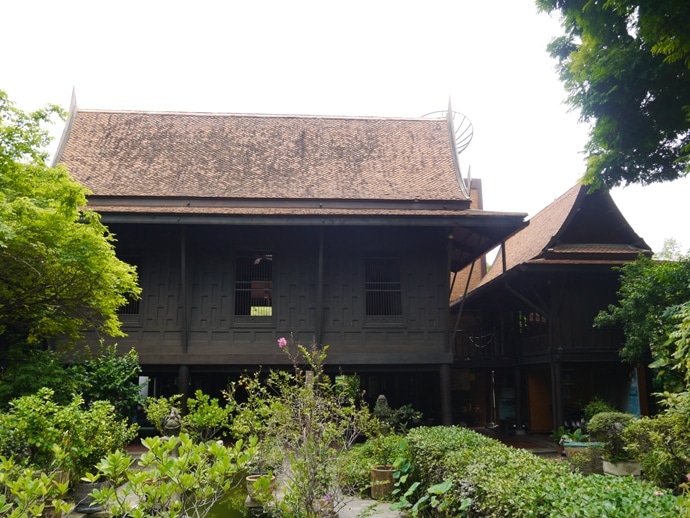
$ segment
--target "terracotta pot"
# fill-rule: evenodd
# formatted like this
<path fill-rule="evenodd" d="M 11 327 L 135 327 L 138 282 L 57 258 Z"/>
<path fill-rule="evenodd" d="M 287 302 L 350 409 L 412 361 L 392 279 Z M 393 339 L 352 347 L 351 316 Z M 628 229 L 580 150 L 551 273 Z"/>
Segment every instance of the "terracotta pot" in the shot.
<path fill-rule="evenodd" d="M 254 500 L 256 496 L 256 491 L 254 487 L 254 484 L 259 478 L 268 476 L 265 474 L 253 474 L 247 476 L 246 479 L 247 495 L 248 493 L 249 498 Z M 275 481 L 275 477 L 271 475 L 271 481 L 270 483 L 271 491 L 274 491 Z"/>
<path fill-rule="evenodd" d="M 396 471 L 394 467 L 387 465 L 377 465 L 372 467 L 370 476 L 371 478 L 371 495 L 373 499 L 380 500 L 390 497 L 395 487 L 394 473 Z"/>

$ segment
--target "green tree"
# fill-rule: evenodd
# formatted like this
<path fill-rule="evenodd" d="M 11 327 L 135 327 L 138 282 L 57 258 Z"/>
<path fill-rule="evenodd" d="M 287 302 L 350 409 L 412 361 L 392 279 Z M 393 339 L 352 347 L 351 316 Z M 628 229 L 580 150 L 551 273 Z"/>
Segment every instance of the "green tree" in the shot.
<path fill-rule="evenodd" d="M 660 260 L 678 261 L 682 258 L 683 254 L 682 250 L 682 246 L 680 242 L 674 238 L 666 238 L 663 243 L 661 251 L 655 254 L 654 253 L 654 258 Z"/>
<path fill-rule="evenodd" d="M 28 348 L 18 345 L 8 348 L 6 359 L 8 364 L 0 373 L 0 410 L 6 410 L 11 400 L 23 396 L 34 394 L 43 387 L 49 388 L 54 391 L 54 400 L 59 404 L 69 404 L 74 394 L 82 391 L 82 376 L 74 376 L 74 369 L 67 365 L 68 360 L 62 352 L 46 349 Z"/>
<path fill-rule="evenodd" d="M 568 93 L 568 104 L 580 110 L 582 120 L 591 124 L 587 152 L 587 167 L 583 181 L 596 187 L 610 187 L 632 183 L 646 184 L 671 180 L 684 176 L 690 168 L 690 16 L 690 2 L 682 0 L 535 0 L 540 11 L 560 13 L 565 34 L 552 42 L 548 48 L 552 56 L 558 60 L 558 71 Z"/>
<path fill-rule="evenodd" d="M 64 166 L 48 167 L 45 146 L 51 140 L 45 126 L 56 115 L 62 115 L 62 111 L 54 106 L 28 113 L 16 108 L 4 92 L 0 91 L 0 341 L 6 345 L 14 339 L 31 344 L 59 336 L 77 340 L 86 329 L 94 329 L 111 336 L 123 336 L 116 310 L 125 303 L 127 297 L 138 297 L 140 292 L 135 268 L 117 259 L 114 247 L 115 238 L 101 222 L 97 214 L 86 209 L 87 190 L 72 180 Z"/>
<path fill-rule="evenodd" d="M 622 325 L 625 335 L 625 344 L 621 351 L 621 357 L 632 364 L 641 364 L 653 360 L 652 366 L 656 369 L 666 389 L 677 390 L 681 388 L 684 374 L 676 369 L 669 369 L 678 358 L 678 351 L 683 351 L 676 344 L 678 338 L 674 338 L 682 329 L 684 318 L 690 308 L 690 256 L 683 256 L 677 261 L 658 261 L 643 257 L 622 267 L 618 295 L 618 303 L 610 306 L 598 315 L 595 321 L 596 326 L 608 325 L 618 323 Z M 685 348 L 686 361 L 690 360 L 690 355 Z"/>
<path fill-rule="evenodd" d="M 10 347 L 7 353 L 7 366 L 0 371 L 0 410 L 7 409 L 12 399 L 34 394 L 44 387 L 53 390 L 53 400 L 58 404 L 66 405 L 72 400 L 75 394 L 81 394 L 86 403 L 90 404 L 98 400 L 105 400 L 112 404 L 120 418 L 129 419 L 135 414 L 138 405 L 142 403 L 138 378 L 141 371 L 137 352 L 133 349 L 126 353 L 118 354 L 117 345 L 101 345 L 94 352 L 91 347 L 86 347 L 76 355 L 70 352 L 39 348 L 29 348 L 18 345 Z"/>

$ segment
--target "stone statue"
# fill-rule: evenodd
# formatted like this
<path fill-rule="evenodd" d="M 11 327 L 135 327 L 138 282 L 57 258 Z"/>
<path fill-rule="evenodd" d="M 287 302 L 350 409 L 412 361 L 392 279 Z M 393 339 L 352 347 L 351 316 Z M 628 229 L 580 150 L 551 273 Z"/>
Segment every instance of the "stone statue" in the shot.
<path fill-rule="evenodd" d="M 165 435 L 170 436 L 176 436 L 180 434 L 181 424 L 182 418 L 176 407 L 172 407 L 169 414 L 163 418 L 163 428 Z"/>

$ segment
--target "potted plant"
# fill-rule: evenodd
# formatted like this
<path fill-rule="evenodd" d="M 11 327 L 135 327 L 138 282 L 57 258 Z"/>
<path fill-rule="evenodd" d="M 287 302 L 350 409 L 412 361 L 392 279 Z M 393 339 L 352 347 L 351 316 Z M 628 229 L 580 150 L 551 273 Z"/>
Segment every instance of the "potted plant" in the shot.
<path fill-rule="evenodd" d="M 376 500 L 384 500 L 390 497 L 394 489 L 395 483 L 394 475 L 397 470 L 394 465 L 399 453 L 403 438 L 397 435 L 383 435 L 369 439 L 369 445 L 372 450 L 372 465 L 370 471 L 371 497 Z"/>
<path fill-rule="evenodd" d="M 591 441 L 588 435 L 580 428 L 578 428 L 573 431 L 565 433 L 560 437 L 560 442 L 563 446 L 566 457 L 570 457 L 575 453 L 585 448 L 598 447 L 602 446 L 602 443 Z"/>
<path fill-rule="evenodd" d="M 625 476 L 630 475 L 639 477 L 641 473 L 640 463 L 634 460 L 631 453 L 626 447 L 624 436 L 624 431 L 636 418 L 633 414 L 617 412 L 604 412 L 594 415 L 588 424 L 588 430 L 591 436 L 604 443 L 602 453 L 604 474 L 609 475 Z"/>

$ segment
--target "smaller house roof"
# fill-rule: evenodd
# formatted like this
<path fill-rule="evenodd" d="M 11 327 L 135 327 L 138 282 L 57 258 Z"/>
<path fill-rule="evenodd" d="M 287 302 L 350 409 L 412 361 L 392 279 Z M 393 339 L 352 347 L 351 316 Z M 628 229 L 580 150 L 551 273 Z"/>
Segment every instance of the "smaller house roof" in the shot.
<path fill-rule="evenodd" d="M 562 195 L 529 220 L 529 224 L 506 240 L 501 247 L 494 262 L 475 290 L 479 291 L 496 280 L 515 271 L 517 267 L 535 267 L 549 265 L 571 266 L 580 265 L 616 265 L 632 261 L 640 254 L 651 255 L 651 249 L 634 231 L 625 219 L 608 192 L 604 190 L 589 192 L 589 186 L 577 184 Z"/>

